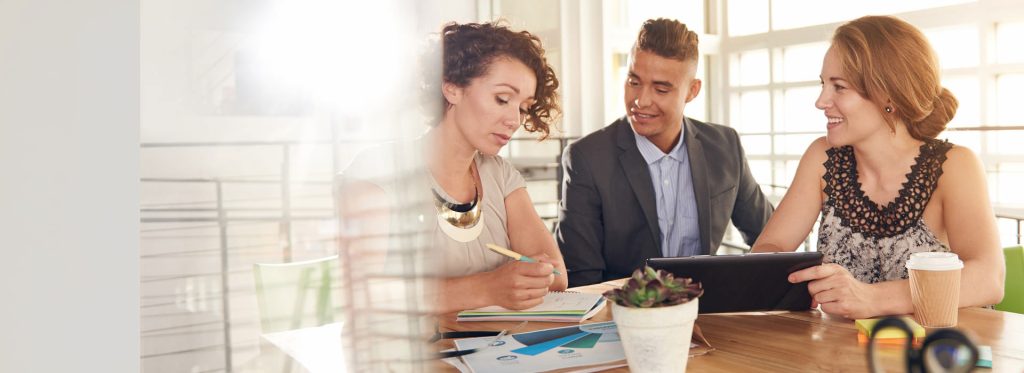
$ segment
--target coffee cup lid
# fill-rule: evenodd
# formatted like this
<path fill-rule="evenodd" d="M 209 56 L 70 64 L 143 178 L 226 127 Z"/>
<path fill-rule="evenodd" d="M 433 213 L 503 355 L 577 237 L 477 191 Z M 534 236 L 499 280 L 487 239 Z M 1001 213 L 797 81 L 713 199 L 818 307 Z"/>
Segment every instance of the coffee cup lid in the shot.
<path fill-rule="evenodd" d="M 920 252 L 912 254 L 906 263 L 906 268 L 916 270 L 923 270 L 938 271 L 959 269 L 963 268 L 963 263 L 955 253 L 941 252 Z"/>

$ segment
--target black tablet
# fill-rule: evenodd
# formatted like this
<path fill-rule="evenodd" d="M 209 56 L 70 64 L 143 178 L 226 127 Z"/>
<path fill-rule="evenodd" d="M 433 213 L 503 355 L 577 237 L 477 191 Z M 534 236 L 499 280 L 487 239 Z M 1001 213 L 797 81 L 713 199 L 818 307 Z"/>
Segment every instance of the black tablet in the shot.
<path fill-rule="evenodd" d="M 807 283 L 790 284 L 787 279 L 790 273 L 821 264 L 823 255 L 819 252 L 781 252 L 779 253 L 757 253 L 741 255 L 701 256 L 647 259 L 647 264 L 653 268 L 665 270 L 679 277 L 688 277 L 700 282 L 705 292 L 699 299 L 699 313 L 712 313 L 775 310 L 810 310 L 811 298 L 807 289 Z"/>

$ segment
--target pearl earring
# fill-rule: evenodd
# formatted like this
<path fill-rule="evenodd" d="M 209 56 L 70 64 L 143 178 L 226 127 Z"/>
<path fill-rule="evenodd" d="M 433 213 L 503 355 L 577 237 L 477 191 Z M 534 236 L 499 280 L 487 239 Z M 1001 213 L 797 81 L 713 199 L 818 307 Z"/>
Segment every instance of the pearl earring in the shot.
<path fill-rule="evenodd" d="M 890 113 L 894 112 L 893 111 L 892 107 L 888 106 L 887 106 L 884 108 L 885 112 Z"/>

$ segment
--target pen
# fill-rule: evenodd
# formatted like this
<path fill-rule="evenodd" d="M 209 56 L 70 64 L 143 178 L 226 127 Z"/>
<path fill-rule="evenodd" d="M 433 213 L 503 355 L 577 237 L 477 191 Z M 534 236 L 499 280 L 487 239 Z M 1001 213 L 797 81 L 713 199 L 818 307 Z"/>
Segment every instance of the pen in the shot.
<path fill-rule="evenodd" d="M 504 255 L 519 261 L 526 262 L 536 263 L 537 261 L 529 257 L 510 250 L 494 244 L 490 243 L 485 245 L 491 250 L 496 253 Z M 552 271 L 556 275 L 562 275 L 556 268 Z"/>

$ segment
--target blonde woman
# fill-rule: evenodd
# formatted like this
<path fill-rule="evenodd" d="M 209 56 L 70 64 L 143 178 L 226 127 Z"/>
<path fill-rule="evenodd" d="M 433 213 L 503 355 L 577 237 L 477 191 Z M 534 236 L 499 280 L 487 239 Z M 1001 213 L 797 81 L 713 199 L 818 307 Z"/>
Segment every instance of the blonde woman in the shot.
<path fill-rule="evenodd" d="M 753 251 L 792 251 L 805 239 L 820 212 L 818 251 L 824 252 L 826 264 L 790 274 L 790 282 L 810 281 L 808 289 L 823 311 L 851 318 L 913 313 L 905 264 L 911 253 L 923 251 L 954 252 L 964 261 L 961 280 L 960 307 L 998 304 L 1003 294 L 1004 266 L 983 166 L 969 149 L 936 139 L 956 112 L 958 103 L 952 93 L 941 86 L 937 58 L 920 30 L 894 17 L 868 16 L 846 23 L 837 29 L 822 66 L 820 95 L 815 104 L 825 114 L 827 135 L 814 141 L 802 157 L 792 185 L 754 246 Z"/>

